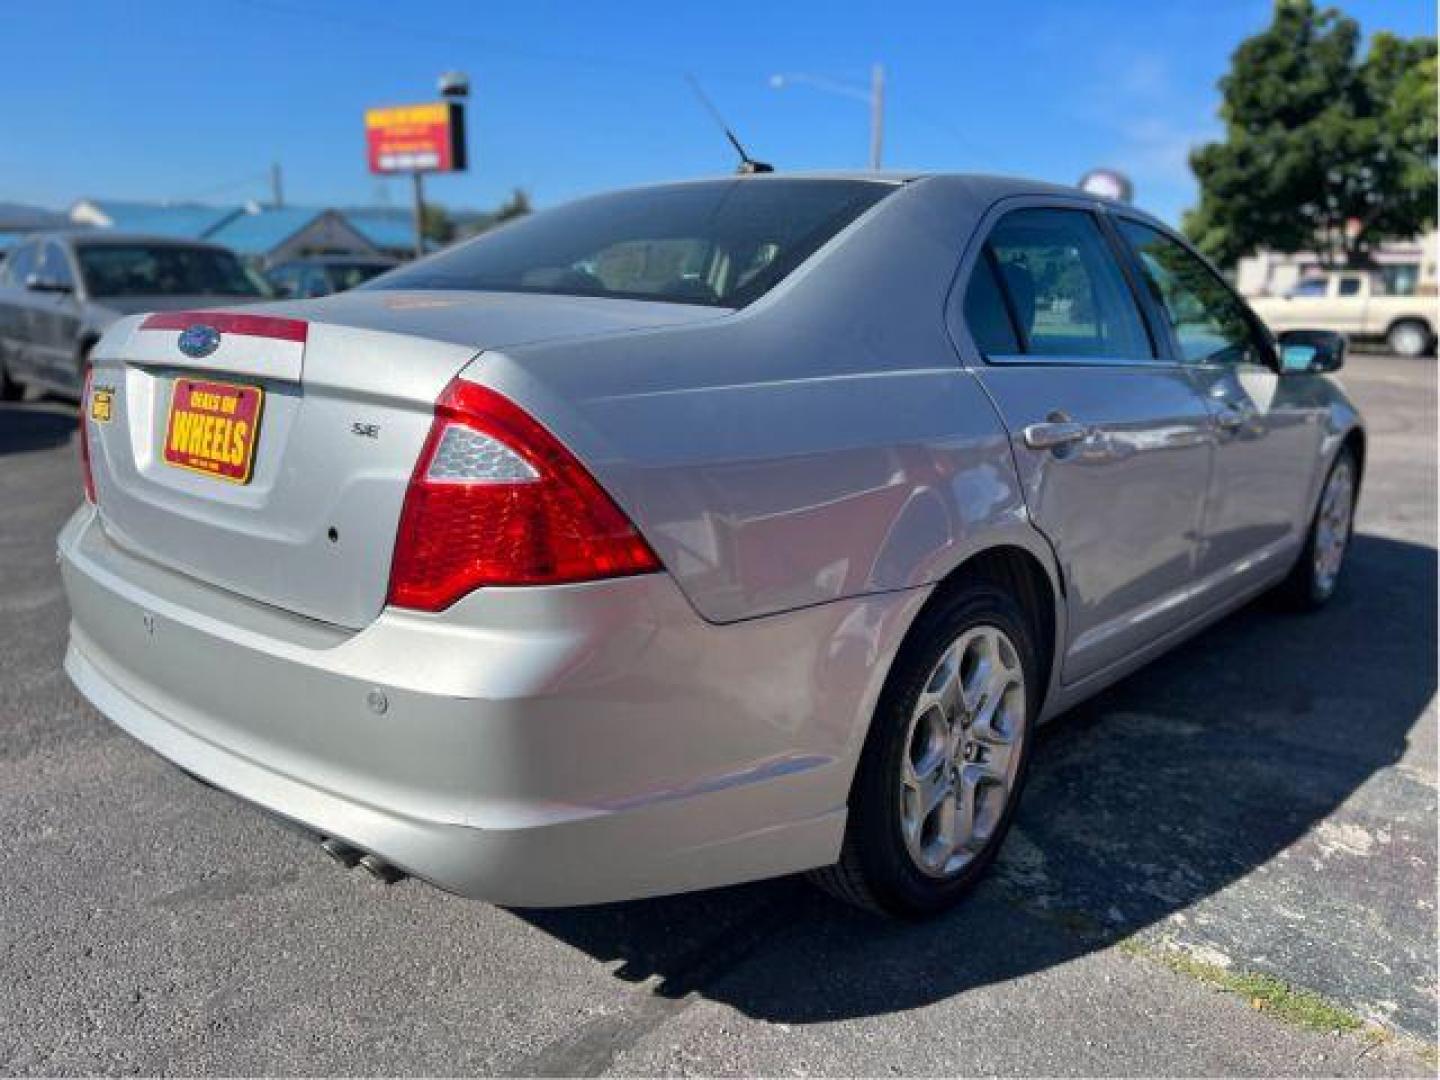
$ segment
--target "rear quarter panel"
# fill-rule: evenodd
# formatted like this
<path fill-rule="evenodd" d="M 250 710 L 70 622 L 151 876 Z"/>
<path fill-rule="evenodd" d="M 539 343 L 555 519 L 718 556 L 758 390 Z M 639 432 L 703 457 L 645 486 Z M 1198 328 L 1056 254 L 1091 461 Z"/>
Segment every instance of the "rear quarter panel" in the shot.
<path fill-rule="evenodd" d="M 974 551 L 1001 541 L 1024 545 L 1049 565 L 1048 550 L 1028 523 L 1006 435 L 984 390 L 960 364 L 943 324 L 944 299 L 965 241 L 986 203 L 956 178 L 916 182 L 884 200 L 765 298 L 743 311 L 713 322 L 578 343 L 543 344 L 483 354 L 466 373 L 514 398 L 554 430 L 583 460 L 639 526 L 701 616 L 723 623 L 858 595 L 921 586 L 937 580 Z"/>

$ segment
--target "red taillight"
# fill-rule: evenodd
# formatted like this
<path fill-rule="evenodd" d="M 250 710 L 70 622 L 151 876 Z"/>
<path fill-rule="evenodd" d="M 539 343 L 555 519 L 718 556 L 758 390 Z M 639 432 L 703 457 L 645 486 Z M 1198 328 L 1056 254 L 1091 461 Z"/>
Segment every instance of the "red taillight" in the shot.
<path fill-rule="evenodd" d="M 407 491 L 392 566 L 389 603 L 405 607 L 437 612 L 479 586 L 553 584 L 651 572 L 660 569 L 658 559 L 621 510 L 579 462 L 554 436 L 508 399 L 491 390 L 457 379 L 440 396 L 432 426 Z"/>
<path fill-rule="evenodd" d="M 88 363 L 85 368 L 79 415 L 79 444 L 85 497 L 92 505 L 97 502 L 91 463 L 89 432 L 88 428 L 93 370 Z"/>

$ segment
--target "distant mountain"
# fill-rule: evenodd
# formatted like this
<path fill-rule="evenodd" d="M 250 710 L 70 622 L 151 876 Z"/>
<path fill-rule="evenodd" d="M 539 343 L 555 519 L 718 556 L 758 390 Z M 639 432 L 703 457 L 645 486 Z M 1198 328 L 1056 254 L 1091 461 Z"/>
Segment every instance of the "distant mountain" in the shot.
<path fill-rule="evenodd" d="M 24 204 L 0 201 L 0 231 L 13 231 L 57 228 L 69 225 L 69 218 L 63 213 Z"/>

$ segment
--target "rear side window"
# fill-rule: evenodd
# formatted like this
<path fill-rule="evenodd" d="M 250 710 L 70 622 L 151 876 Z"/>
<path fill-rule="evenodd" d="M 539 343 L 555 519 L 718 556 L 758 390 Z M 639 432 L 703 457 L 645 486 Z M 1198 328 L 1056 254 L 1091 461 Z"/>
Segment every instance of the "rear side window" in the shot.
<path fill-rule="evenodd" d="M 642 299 L 740 308 L 760 297 L 858 216 L 895 189 L 892 185 L 868 180 L 748 177 L 647 188 L 601 195 L 529 215 L 470 241 L 390 274 L 364 288 L 485 290 Z"/>
<path fill-rule="evenodd" d="M 1018 335 L 1024 354 L 1047 359 L 1095 359 L 1144 360 L 1154 358 L 1153 350 L 1125 277 L 1092 215 L 1085 211 L 1046 208 L 1019 210 L 1006 215 L 993 230 L 987 243 L 1018 328 Z"/>
<path fill-rule="evenodd" d="M 1021 353 L 1021 348 L 996 275 L 994 259 L 987 250 L 977 262 L 972 272 L 964 301 L 964 320 L 979 350 L 986 355 L 1008 355 Z"/>
<path fill-rule="evenodd" d="M 1265 362 L 1266 349 L 1239 299 L 1202 260 L 1172 239 L 1154 229 L 1133 220 L 1121 219 L 1117 224 L 1124 239 L 1130 244 L 1142 264 L 1148 287 L 1164 311 L 1183 359 L 1190 363 L 1224 364 Z"/>

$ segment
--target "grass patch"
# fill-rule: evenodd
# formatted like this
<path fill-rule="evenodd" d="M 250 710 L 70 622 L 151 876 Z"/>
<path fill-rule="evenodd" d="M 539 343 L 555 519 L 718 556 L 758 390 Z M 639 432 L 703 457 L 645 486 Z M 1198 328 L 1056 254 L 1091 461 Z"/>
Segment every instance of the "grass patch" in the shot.
<path fill-rule="evenodd" d="M 1308 1030 L 1324 1032 L 1356 1032 L 1366 1027 L 1362 1018 L 1310 991 L 1296 988 L 1275 977 L 1254 972 L 1236 971 L 1200 960 L 1180 949 L 1147 946 L 1132 937 L 1120 941 L 1119 948 L 1126 954 L 1157 961 L 1174 971 L 1208 985 L 1243 997 L 1253 1007 Z"/>

